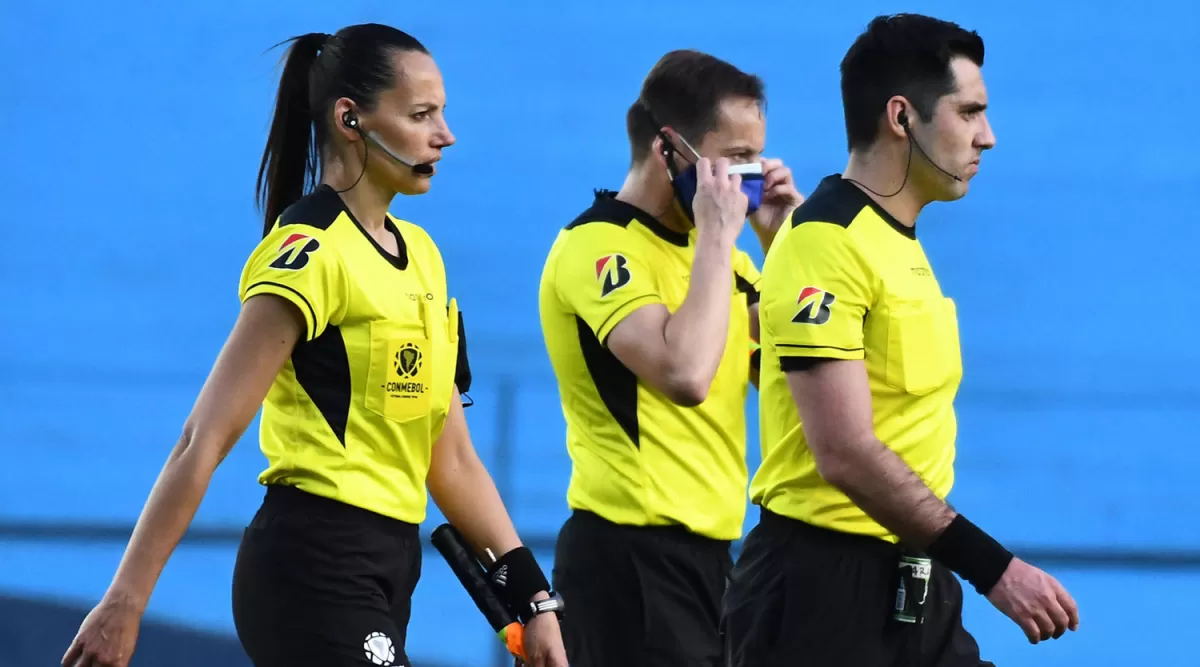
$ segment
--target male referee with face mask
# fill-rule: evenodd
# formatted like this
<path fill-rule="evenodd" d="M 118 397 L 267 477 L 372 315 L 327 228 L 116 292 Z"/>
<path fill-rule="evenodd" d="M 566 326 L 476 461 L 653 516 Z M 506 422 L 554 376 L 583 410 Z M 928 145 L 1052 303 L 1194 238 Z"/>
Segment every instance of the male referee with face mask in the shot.
<path fill-rule="evenodd" d="M 786 168 L 779 160 L 761 159 L 765 138 L 763 83 L 710 54 L 679 50 L 665 56 L 652 68 L 626 118 L 633 164 L 619 192 L 600 191 L 589 207 L 559 233 L 546 262 L 540 288 L 541 323 L 562 399 L 573 471 L 567 498 L 573 513 L 559 533 L 553 583 L 572 612 L 564 618 L 564 640 L 572 667 L 639 665 L 693 667 L 721 664 L 720 603 L 731 562 L 729 543 L 742 535 L 746 483 L 744 411 L 757 335 L 758 272 L 749 257 L 734 246 L 748 213 L 764 247 L 801 199 Z"/>
<path fill-rule="evenodd" d="M 981 72 L 985 47 L 980 37 L 951 23 L 916 15 L 875 18 L 842 61 L 842 91 L 850 157 L 845 173 L 827 176 L 777 235 L 763 268 L 761 402 L 763 461 L 751 485 L 751 499 L 762 508 L 760 521 L 745 541 L 726 598 L 726 631 L 734 667 L 881 666 L 976 667 L 984 664 L 975 641 L 961 624 L 962 594 L 956 572 L 1023 629 L 1031 643 L 1058 637 L 1079 624 L 1075 602 L 1051 576 L 1025 563 L 944 501 L 952 486 L 956 441 L 954 399 L 962 373 L 955 305 L 943 294 L 917 237 L 916 217 L 927 203 L 964 197 L 983 153 L 996 142 L 985 114 L 988 99 Z"/>

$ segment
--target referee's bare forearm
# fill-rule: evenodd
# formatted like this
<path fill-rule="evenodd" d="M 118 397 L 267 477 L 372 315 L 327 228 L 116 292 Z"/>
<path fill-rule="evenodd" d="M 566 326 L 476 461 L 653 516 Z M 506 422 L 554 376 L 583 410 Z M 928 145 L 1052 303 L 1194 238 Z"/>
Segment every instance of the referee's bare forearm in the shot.
<path fill-rule="evenodd" d="M 715 234 L 700 233 L 698 239 L 687 295 L 677 311 L 667 322 L 664 333 L 668 353 L 679 360 L 676 366 L 687 369 L 685 373 L 707 392 L 721 362 L 729 326 L 729 304 L 732 294 L 731 267 L 731 249 Z"/>
<path fill-rule="evenodd" d="M 823 478 L 843 492 L 869 516 L 914 548 L 926 549 L 954 519 L 955 512 L 930 489 L 902 459 L 876 438 L 869 438 L 858 442 L 833 445 L 841 454 L 831 457 L 818 458 L 818 469 Z"/>
<path fill-rule="evenodd" d="M 876 437 L 867 374 L 862 360 L 846 359 L 812 359 L 808 369 L 788 373 L 788 383 L 797 406 L 804 433 L 821 477 L 844 493 L 869 516 L 912 547 L 922 549 L 934 541 L 955 517 L 955 512 L 939 499 L 905 462 Z"/>
<path fill-rule="evenodd" d="M 698 236 L 686 298 L 673 314 L 661 303 L 637 309 L 618 322 L 605 343 L 620 362 L 636 374 L 642 381 L 659 390 L 673 402 L 686 407 L 694 407 L 704 402 L 723 357 L 729 328 L 732 282 L 729 278 L 732 272 L 732 246 L 713 234 L 701 232 Z"/>

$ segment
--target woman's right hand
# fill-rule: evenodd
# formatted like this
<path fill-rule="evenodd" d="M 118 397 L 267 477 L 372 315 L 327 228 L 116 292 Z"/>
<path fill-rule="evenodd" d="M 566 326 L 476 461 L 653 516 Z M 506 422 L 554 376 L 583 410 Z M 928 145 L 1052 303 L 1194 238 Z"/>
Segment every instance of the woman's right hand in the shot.
<path fill-rule="evenodd" d="M 62 667 L 126 667 L 134 651 L 142 614 L 140 607 L 127 597 L 116 595 L 106 595 L 84 620 L 76 636 L 63 657 Z"/>

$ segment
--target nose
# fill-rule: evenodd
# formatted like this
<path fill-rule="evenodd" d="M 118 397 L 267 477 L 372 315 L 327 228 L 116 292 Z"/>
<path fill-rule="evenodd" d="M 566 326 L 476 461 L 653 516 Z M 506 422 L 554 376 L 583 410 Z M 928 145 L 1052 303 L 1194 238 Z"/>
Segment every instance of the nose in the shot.
<path fill-rule="evenodd" d="M 456 142 L 456 138 L 450 129 L 447 122 L 443 119 L 441 123 L 436 136 L 437 146 L 439 148 L 443 148 L 451 146 Z"/>
<path fill-rule="evenodd" d="M 996 144 L 996 138 L 993 132 L 989 121 L 985 114 L 982 117 L 982 127 L 977 139 L 976 144 L 980 149 L 985 150 L 993 148 Z"/>

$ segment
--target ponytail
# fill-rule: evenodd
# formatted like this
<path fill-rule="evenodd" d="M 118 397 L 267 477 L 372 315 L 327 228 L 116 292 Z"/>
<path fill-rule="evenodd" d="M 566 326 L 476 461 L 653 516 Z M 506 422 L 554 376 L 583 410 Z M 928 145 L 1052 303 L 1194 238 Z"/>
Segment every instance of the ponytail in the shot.
<path fill-rule="evenodd" d="M 313 67 L 322 48 L 330 36 L 323 33 L 309 33 L 283 42 L 291 42 L 281 76 L 273 118 L 257 178 L 256 197 L 259 208 L 264 212 L 263 235 L 267 235 L 284 209 L 304 196 L 305 188 L 315 186 L 318 167 L 318 149 L 315 143 L 312 126 L 314 119 L 310 96 L 310 79 Z"/>

